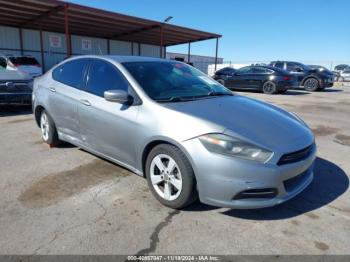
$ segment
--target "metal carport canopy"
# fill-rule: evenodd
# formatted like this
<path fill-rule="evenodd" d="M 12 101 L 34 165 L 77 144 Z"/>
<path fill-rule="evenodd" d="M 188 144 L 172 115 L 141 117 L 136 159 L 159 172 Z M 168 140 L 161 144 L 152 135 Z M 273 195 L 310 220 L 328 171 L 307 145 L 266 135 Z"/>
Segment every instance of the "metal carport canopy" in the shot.
<path fill-rule="evenodd" d="M 187 43 L 222 37 L 220 35 L 206 32 L 150 20 L 80 5 L 72 3 L 55 0 L 0 0 L 0 24 L 22 28 L 35 29 L 79 35 L 134 42 L 162 46 L 168 46 Z"/>

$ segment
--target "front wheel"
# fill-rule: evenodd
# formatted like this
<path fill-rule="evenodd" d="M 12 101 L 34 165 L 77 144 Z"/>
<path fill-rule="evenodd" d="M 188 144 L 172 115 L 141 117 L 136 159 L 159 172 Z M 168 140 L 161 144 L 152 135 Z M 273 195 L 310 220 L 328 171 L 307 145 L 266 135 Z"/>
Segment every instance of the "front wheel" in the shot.
<path fill-rule="evenodd" d="M 57 131 L 54 123 L 52 119 L 48 113 L 44 110 L 41 112 L 40 121 L 40 127 L 43 141 L 50 145 L 51 146 L 56 146 L 59 142 Z"/>
<path fill-rule="evenodd" d="M 305 90 L 313 92 L 319 89 L 320 85 L 319 81 L 315 78 L 311 77 L 313 78 L 307 78 L 309 79 L 305 80 L 304 84 L 304 88 Z"/>
<path fill-rule="evenodd" d="M 263 88 L 262 89 L 265 94 L 275 94 L 277 91 L 277 87 L 275 83 L 271 81 L 268 81 L 263 84 Z"/>
<path fill-rule="evenodd" d="M 184 153 L 178 148 L 172 145 L 165 144 L 161 144 L 152 149 L 147 158 L 146 165 L 146 175 L 148 184 L 151 191 L 157 200 L 166 206 L 176 209 L 184 208 L 194 202 L 197 198 L 197 194 L 195 184 L 195 177 L 190 163 Z"/>
<path fill-rule="evenodd" d="M 217 82 L 224 86 L 225 86 L 225 81 L 223 79 L 219 79 L 215 81 L 217 81 Z"/>

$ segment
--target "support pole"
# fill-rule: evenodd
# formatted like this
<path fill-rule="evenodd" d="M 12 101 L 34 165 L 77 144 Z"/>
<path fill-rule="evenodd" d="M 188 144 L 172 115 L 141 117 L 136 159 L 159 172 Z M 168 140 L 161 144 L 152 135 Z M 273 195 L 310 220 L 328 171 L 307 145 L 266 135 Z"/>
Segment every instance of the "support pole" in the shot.
<path fill-rule="evenodd" d="M 131 54 L 133 57 L 134 53 L 134 42 L 131 42 Z"/>
<path fill-rule="evenodd" d="M 138 43 L 138 56 L 141 56 L 141 43 Z"/>
<path fill-rule="evenodd" d="M 188 45 L 188 51 L 187 62 L 190 63 L 191 61 L 190 62 L 191 58 L 190 60 L 191 56 L 191 42 L 189 42 Z"/>
<path fill-rule="evenodd" d="M 107 39 L 107 54 L 110 55 L 110 39 Z"/>
<path fill-rule="evenodd" d="M 219 38 L 216 38 L 216 47 L 215 62 L 215 73 L 217 70 L 218 56 L 218 50 L 219 42 Z"/>
<path fill-rule="evenodd" d="M 163 26 L 165 25 L 161 25 L 160 28 L 160 58 L 163 58 Z"/>
<path fill-rule="evenodd" d="M 23 32 L 22 28 L 19 28 L 19 33 L 20 47 L 20 51 L 22 57 L 24 55 L 23 46 Z"/>
<path fill-rule="evenodd" d="M 66 45 L 67 57 L 70 57 L 71 55 L 71 40 L 69 32 L 69 28 L 68 11 L 69 5 L 67 2 L 64 7 L 64 23 L 65 27 Z"/>
<path fill-rule="evenodd" d="M 41 60 L 43 72 L 45 72 L 45 62 L 44 58 L 45 60 L 44 53 L 43 39 L 43 35 L 41 26 L 40 25 L 40 46 Z"/>

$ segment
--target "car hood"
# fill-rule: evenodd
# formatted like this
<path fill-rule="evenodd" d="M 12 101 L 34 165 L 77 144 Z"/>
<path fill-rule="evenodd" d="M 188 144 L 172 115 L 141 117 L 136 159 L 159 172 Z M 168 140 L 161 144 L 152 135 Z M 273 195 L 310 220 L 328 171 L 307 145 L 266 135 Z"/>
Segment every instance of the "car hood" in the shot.
<path fill-rule="evenodd" d="M 27 80 L 31 80 L 32 78 L 31 76 L 26 73 L 16 70 L 0 70 L 0 81 L 9 81 L 22 80 L 20 81 Z"/>
<path fill-rule="evenodd" d="M 281 152 L 290 152 L 298 150 L 311 144 L 314 139 L 313 135 L 309 128 L 297 118 L 291 114 L 275 106 L 253 99 L 237 95 L 233 96 L 228 96 L 198 100 L 190 102 L 172 103 L 164 105 L 168 108 L 191 116 L 203 121 L 208 121 L 214 124 L 222 126 L 225 130 L 226 134 L 239 138 L 271 150 Z"/>

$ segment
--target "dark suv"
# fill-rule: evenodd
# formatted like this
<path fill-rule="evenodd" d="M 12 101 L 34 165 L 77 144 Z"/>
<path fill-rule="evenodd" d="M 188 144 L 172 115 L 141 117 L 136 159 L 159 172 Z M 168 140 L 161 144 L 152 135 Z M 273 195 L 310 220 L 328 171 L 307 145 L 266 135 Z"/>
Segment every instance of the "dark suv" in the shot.
<path fill-rule="evenodd" d="M 298 62 L 282 61 L 274 61 L 270 63 L 270 67 L 271 66 L 286 70 L 297 77 L 300 86 L 304 87 L 305 90 L 310 91 L 322 90 L 325 88 L 333 86 L 334 79 L 334 75 L 330 72 L 317 70 Z"/>

